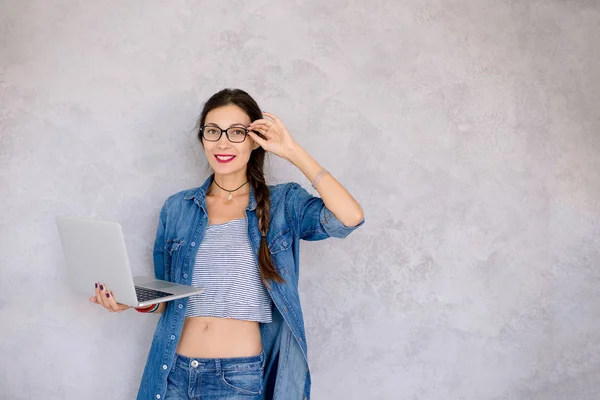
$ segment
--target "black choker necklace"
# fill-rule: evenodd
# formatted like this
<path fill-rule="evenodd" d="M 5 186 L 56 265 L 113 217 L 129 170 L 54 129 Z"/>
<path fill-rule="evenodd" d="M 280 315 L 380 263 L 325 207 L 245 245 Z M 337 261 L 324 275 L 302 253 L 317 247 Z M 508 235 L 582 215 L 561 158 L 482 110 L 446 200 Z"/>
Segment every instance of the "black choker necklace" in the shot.
<path fill-rule="evenodd" d="M 227 200 L 231 200 L 232 198 L 232 193 L 238 190 L 245 185 L 245 184 L 249 182 L 247 181 L 241 185 L 237 188 L 233 190 L 229 190 L 222 187 L 218 184 L 214 178 L 213 177 L 213 182 L 220 188 L 223 190 L 228 192 L 228 193 L 225 198 Z"/>

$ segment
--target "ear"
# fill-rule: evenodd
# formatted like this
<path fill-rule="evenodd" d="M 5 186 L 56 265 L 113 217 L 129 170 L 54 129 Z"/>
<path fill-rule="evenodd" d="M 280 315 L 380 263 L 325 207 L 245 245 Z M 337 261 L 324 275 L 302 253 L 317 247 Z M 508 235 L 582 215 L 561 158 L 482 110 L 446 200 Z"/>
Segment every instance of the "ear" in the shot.
<path fill-rule="evenodd" d="M 253 145 L 252 150 L 255 150 L 261 146 L 256 142 L 254 141 Z"/>

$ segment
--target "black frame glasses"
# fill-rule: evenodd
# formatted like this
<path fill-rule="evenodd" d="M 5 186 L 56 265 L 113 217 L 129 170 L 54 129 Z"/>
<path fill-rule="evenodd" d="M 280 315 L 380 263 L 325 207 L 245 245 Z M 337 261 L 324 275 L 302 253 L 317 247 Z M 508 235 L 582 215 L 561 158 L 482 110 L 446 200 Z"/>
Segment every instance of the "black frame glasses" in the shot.
<path fill-rule="evenodd" d="M 200 131 L 203 138 L 208 141 L 217 142 L 221 139 L 223 132 L 225 132 L 227 138 L 230 142 L 235 143 L 243 143 L 248 135 L 248 129 L 243 126 L 232 126 L 224 130 L 219 127 L 220 126 L 214 125 L 205 125 L 200 127 Z M 244 138 L 240 141 L 232 141 L 229 135 L 229 129 L 240 129 L 244 131 Z M 220 131 L 219 135 L 217 139 L 207 139 L 205 135 L 205 128 L 210 128 L 217 129 Z"/>

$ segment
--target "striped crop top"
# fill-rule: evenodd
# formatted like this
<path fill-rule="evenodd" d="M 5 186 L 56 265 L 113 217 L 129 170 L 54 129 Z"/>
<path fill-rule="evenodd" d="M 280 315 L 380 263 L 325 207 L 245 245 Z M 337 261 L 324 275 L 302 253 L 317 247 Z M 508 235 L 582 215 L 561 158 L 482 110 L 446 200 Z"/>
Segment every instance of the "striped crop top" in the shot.
<path fill-rule="evenodd" d="M 208 225 L 203 239 L 198 249 L 195 261 L 192 279 L 192 286 L 204 288 L 204 293 L 190 296 L 185 317 L 208 316 L 246 320 L 268 323 L 272 321 L 272 301 L 268 292 L 261 279 L 258 265 L 248 237 L 247 218 L 240 218 L 225 223 Z"/>

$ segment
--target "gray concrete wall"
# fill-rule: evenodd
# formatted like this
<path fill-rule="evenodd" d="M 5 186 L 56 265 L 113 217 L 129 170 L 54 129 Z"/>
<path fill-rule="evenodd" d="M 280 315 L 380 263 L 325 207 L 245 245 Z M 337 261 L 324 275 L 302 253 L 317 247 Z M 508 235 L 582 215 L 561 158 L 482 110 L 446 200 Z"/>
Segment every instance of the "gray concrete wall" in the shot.
<path fill-rule="evenodd" d="M 2 0 L 0 4 L 0 371 L 0 399 L 132 399 L 136 391 L 157 317 L 128 312 L 116 316 L 73 296 L 66 285 L 64 262 L 54 221 L 56 213 L 121 220 L 136 273 L 151 272 L 151 248 L 160 205 L 170 193 L 200 184 L 208 174 L 206 160 L 191 131 L 203 101 L 222 87 L 242 87 L 256 97 L 262 108 L 281 117 L 297 140 L 353 193 L 366 210 L 367 224 L 347 239 L 303 244 L 301 294 L 306 317 L 314 399 L 486 399 L 595 400 L 600 389 L 600 63 L 600 3 L 593 1 L 383 1 L 223 2 L 135 0 L 130 1 Z M 293 166 L 272 158 L 267 172 L 270 182 L 294 180 L 308 187 L 308 182 Z"/>

